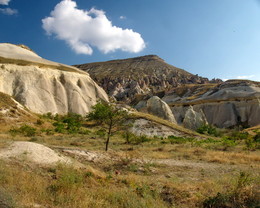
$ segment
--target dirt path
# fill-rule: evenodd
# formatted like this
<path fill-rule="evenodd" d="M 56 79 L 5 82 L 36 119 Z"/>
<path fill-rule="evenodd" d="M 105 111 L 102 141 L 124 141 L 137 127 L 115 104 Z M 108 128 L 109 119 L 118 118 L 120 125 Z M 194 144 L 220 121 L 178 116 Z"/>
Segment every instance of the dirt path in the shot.
<path fill-rule="evenodd" d="M 187 167 L 196 168 L 198 168 L 213 169 L 222 167 L 227 165 L 225 165 L 216 163 L 200 162 L 188 160 L 184 160 L 168 159 L 158 159 L 154 161 L 155 163 L 168 165 L 169 166 Z"/>

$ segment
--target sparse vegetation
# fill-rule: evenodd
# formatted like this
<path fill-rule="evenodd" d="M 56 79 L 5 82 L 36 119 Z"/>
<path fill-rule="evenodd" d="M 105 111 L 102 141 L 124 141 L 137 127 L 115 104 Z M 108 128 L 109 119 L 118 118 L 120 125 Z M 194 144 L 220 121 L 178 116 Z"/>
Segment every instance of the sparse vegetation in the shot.
<path fill-rule="evenodd" d="M 206 125 L 203 125 L 196 130 L 197 132 L 201 134 L 205 134 L 217 137 L 221 136 L 221 134 L 220 130 L 219 130 L 216 128 L 210 125 L 204 124 Z"/>
<path fill-rule="evenodd" d="M 124 123 L 126 120 L 127 116 L 127 112 L 119 108 L 118 108 L 112 104 L 99 102 L 100 103 L 98 103 L 92 107 L 93 109 L 87 116 L 88 120 L 92 121 L 96 121 L 99 124 L 103 124 L 107 130 L 106 134 L 107 134 L 106 144 L 105 149 L 107 152 L 109 142 L 115 128 L 119 128 L 119 127 L 124 125 Z"/>
<path fill-rule="evenodd" d="M 25 124 L 18 128 L 12 128 L 10 131 L 11 134 L 15 136 L 15 135 L 20 134 L 27 137 L 35 136 L 36 134 L 36 128 L 30 126 Z"/>
<path fill-rule="evenodd" d="M 8 162 L 0 161 L 0 199 L 10 207 L 62 207 L 74 208 L 125 207 L 156 207 L 160 208 L 181 207 L 257 207 L 259 203 L 258 193 L 260 181 L 259 168 L 259 133 L 252 134 L 228 130 L 223 131 L 223 136 L 219 138 L 213 137 L 207 133 L 197 139 L 187 132 L 187 136 L 170 136 L 166 138 L 157 137 L 137 136 L 131 133 L 125 128 L 114 127 L 111 142 L 111 151 L 103 152 L 104 142 L 107 138 L 108 125 L 97 120 L 90 122 L 76 115 L 64 115 L 64 116 L 48 114 L 40 118 L 41 122 L 34 121 L 30 124 L 15 127 L 7 134 L 0 134 L 0 145 L 3 149 L 11 140 L 23 140 L 45 144 L 60 151 L 67 148 L 71 150 L 87 150 L 103 157 L 98 162 L 87 160 L 80 156 L 72 156 L 81 163 L 82 167 L 59 165 L 46 168 L 24 163 L 18 160 L 12 160 Z M 35 132 L 34 136 L 29 136 L 31 131 Z M 57 131 L 58 123 L 62 131 Z"/>
<path fill-rule="evenodd" d="M 203 206 L 205 208 L 211 208 L 228 207 L 232 208 L 245 207 L 252 208 L 259 207 L 260 205 L 260 197 L 258 194 L 258 190 L 254 189 L 257 187 L 252 186 L 252 180 L 250 177 L 250 175 L 242 171 L 238 177 L 238 178 L 233 187 L 223 193 L 218 192 L 216 196 L 210 197 L 205 200 L 204 199 Z"/>

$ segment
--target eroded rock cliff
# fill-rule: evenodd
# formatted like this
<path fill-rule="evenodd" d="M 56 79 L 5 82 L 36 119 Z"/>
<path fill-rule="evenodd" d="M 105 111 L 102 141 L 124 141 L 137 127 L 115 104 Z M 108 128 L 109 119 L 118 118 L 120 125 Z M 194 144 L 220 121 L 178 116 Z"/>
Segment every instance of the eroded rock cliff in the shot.
<path fill-rule="evenodd" d="M 169 104 L 178 123 L 183 123 L 185 120 L 185 115 L 189 109 L 189 106 L 192 106 L 193 110 L 197 113 L 203 112 L 209 124 L 222 128 L 226 128 L 241 125 L 245 127 L 260 125 L 260 83 L 246 80 L 231 80 L 221 84 L 209 85 L 195 85 L 190 86 L 188 85 L 179 87 L 165 95 L 162 99 Z"/>
<path fill-rule="evenodd" d="M 0 91 L 9 95 L 32 111 L 38 113 L 47 113 L 47 112 L 63 114 L 70 112 L 81 114 L 83 115 L 90 111 L 92 105 L 96 104 L 97 100 L 109 100 L 104 90 L 97 85 L 90 77 L 87 73 L 81 71 L 76 68 L 43 59 L 33 52 L 22 47 L 10 44 L 0 44 Z"/>

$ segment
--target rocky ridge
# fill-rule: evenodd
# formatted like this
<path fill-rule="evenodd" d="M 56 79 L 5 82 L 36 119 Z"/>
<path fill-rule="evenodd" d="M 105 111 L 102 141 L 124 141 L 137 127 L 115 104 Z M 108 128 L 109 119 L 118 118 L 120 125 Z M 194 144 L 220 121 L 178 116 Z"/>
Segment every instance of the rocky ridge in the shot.
<path fill-rule="evenodd" d="M 79 65 L 75 66 L 90 73 L 91 77 L 99 83 L 107 92 L 111 96 L 120 101 L 133 105 L 137 110 L 153 114 L 170 121 L 173 120 L 166 116 L 170 113 L 165 111 L 168 107 L 158 109 L 158 103 L 165 103 L 170 108 L 177 123 L 191 129 L 195 129 L 204 124 L 208 124 L 223 128 L 228 128 L 237 126 L 250 127 L 260 124 L 260 86 L 259 82 L 255 82 L 246 80 L 231 80 L 224 82 L 218 79 L 210 80 L 190 73 L 186 71 L 170 65 L 157 56 L 152 55 L 128 59 L 94 63 Z M 157 102 L 148 102 L 153 96 L 157 96 L 162 100 Z"/>
<path fill-rule="evenodd" d="M 260 83 L 247 80 L 230 80 L 220 84 L 189 85 L 184 85 L 176 88 L 172 91 L 162 96 L 161 99 L 169 105 L 178 124 L 182 124 L 185 128 L 195 129 L 204 124 L 209 124 L 221 128 L 228 128 L 237 126 L 248 127 L 256 126 L 260 124 Z M 145 98 L 144 100 L 139 101 L 136 106 L 139 110 L 147 112 L 148 102 L 149 99 Z"/>
<path fill-rule="evenodd" d="M 137 95 L 153 94 L 170 90 L 175 87 L 185 84 L 191 83 L 202 84 L 212 82 L 221 82 L 221 80 L 214 80 L 210 81 L 206 78 L 201 77 L 197 75 L 194 75 L 184 70 L 168 64 L 162 59 L 155 55 L 147 55 L 147 56 L 103 62 L 91 63 L 79 65 L 74 65 L 78 68 L 89 73 L 92 78 L 101 86 L 102 86 L 109 95 L 114 97 L 120 101 L 124 101 L 129 103 L 133 101 Z"/>

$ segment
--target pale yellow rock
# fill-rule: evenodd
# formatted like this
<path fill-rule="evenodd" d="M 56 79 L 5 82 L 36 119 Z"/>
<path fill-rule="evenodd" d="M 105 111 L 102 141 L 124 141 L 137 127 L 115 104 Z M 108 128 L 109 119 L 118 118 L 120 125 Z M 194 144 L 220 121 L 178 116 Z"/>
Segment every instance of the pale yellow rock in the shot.
<path fill-rule="evenodd" d="M 69 112 L 76 113 L 84 115 L 90 111 L 92 106 L 96 104 L 98 100 L 103 100 L 108 101 L 108 97 L 104 90 L 97 85 L 86 72 L 81 72 L 76 68 L 60 64 L 43 59 L 34 53 L 21 47 L 9 44 L 0 44 L 0 91 L 14 97 L 17 101 L 25 106 L 32 111 L 40 114 L 49 112 L 54 113 L 65 114 Z M 26 65 L 23 65 L 20 60 L 26 61 Z"/>

